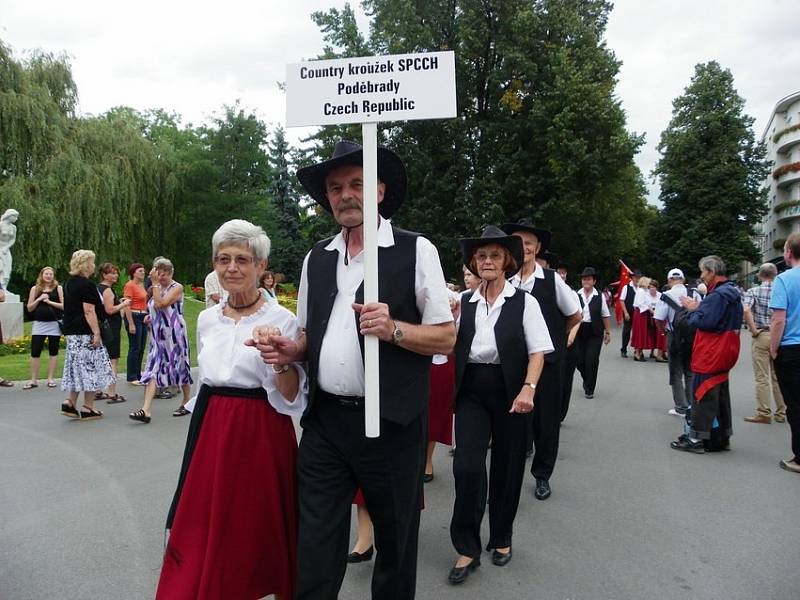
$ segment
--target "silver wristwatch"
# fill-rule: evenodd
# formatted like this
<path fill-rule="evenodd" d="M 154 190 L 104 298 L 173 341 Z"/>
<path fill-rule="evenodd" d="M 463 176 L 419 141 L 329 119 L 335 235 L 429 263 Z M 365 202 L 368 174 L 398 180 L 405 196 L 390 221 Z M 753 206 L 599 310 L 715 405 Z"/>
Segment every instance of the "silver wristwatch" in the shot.
<path fill-rule="evenodd" d="M 392 344 L 399 345 L 404 336 L 402 329 L 400 329 L 396 321 L 393 321 L 394 325 L 394 329 L 392 335 Z"/>

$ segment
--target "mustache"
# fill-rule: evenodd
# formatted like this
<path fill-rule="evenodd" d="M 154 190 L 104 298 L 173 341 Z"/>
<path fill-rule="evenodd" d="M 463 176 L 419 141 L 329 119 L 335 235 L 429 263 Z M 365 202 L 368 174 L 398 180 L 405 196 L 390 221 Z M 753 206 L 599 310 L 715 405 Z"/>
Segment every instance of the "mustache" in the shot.
<path fill-rule="evenodd" d="M 356 209 L 361 210 L 361 205 L 355 200 L 343 200 L 339 205 L 337 210 L 340 211 L 351 209 Z"/>

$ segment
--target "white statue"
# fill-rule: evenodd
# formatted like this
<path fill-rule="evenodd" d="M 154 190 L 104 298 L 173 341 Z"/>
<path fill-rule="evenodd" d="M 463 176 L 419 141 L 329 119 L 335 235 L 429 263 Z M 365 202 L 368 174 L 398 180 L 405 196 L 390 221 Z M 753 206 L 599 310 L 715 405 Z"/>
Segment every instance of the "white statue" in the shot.
<path fill-rule="evenodd" d="M 16 240 L 16 235 L 17 229 L 15 224 L 19 215 L 18 211 L 14 209 L 7 209 L 0 218 L 0 283 L 3 289 L 7 291 L 8 282 L 11 276 L 12 266 L 12 256 L 10 250 Z"/>

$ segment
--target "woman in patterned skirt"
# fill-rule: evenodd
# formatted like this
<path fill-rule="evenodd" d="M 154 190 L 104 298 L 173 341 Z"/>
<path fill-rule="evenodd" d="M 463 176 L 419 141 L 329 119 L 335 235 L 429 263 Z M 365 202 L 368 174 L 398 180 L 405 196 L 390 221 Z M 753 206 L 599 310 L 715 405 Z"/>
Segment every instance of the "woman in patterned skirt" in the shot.
<path fill-rule="evenodd" d="M 177 385 L 182 387 L 183 400 L 180 406 L 173 412 L 173 416 L 181 416 L 189 414 L 185 406 L 189 399 L 190 387 L 192 382 L 187 329 L 183 314 L 183 285 L 173 280 L 174 267 L 169 259 L 159 257 L 150 273 L 152 295 L 148 303 L 148 315 L 146 319 L 151 331 L 151 339 L 145 368 L 139 381 L 146 384 L 143 407 L 129 415 L 131 419 L 145 423 L 151 422 L 151 405 L 157 389 Z"/>
<path fill-rule="evenodd" d="M 101 341 L 100 323 L 105 317 L 102 300 L 95 284 L 90 278 L 95 273 L 95 254 L 89 250 L 78 250 L 73 253 L 70 263 L 70 277 L 64 285 L 64 303 L 63 326 L 67 347 L 61 384 L 62 390 L 69 392 L 69 397 L 61 406 L 61 412 L 65 417 L 92 420 L 102 418 L 103 413 L 94 408 L 95 392 L 109 386 L 113 379 L 110 360 L 107 352 Z M 83 408 L 79 411 L 76 407 L 80 391 L 84 392 Z"/>

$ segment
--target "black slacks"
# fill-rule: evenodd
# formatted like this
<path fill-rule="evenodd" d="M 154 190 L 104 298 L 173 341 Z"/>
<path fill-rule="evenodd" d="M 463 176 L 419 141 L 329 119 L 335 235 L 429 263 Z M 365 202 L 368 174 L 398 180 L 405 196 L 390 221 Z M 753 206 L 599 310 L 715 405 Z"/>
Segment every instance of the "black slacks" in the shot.
<path fill-rule="evenodd" d="M 796 461 L 800 459 L 800 345 L 785 345 L 779 347 L 778 355 L 774 363 L 778 381 L 786 406 L 786 419 L 789 424 L 791 433 L 791 447 Z"/>
<path fill-rule="evenodd" d="M 487 499 L 486 453 L 490 439 L 492 444 L 488 483 L 489 518 L 490 530 L 488 549 L 509 547 L 512 543 L 513 525 L 518 506 L 524 474 L 526 441 L 530 414 L 509 413 L 510 407 L 500 366 L 468 364 L 466 369 L 457 400 L 455 426 L 456 448 L 453 464 L 455 483 L 455 500 L 450 529 L 452 543 L 460 555 L 479 558 L 482 550 L 480 530 Z"/>
<path fill-rule="evenodd" d="M 574 343 L 576 346 L 575 366 L 581 374 L 583 381 L 583 388 L 586 394 L 594 394 L 599 366 L 599 359 L 603 341 L 603 337 L 595 335 L 591 327 L 591 323 L 581 323 Z"/>
<path fill-rule="evenodd" d="M 629 319 L 623 321 L 621 348 L 621 352 L 626 352 L 629 344 L 631 335 L 633 314 L 632 313 Z"/>
<path fill-rule="evenodd" d="M 732 417 L 729 387 L 729 381 L 725 381 L 706 392 L 701 401 L 697 402 L 694 397 L 687 420 L 690 427 L 689 435 L 693 438 L 703 440 L 708 448 L 717 449 L 727 446 L 729 439 L 732 435 Z"/>
<path fill-rule="evenodd" d="M 535 451 L 531 467 L 531 473 L 535 478 L 548 480 L 553 472 L 558 454 L 560 425 L 562 413 L 562 365 L 563 359 L 554 363 L 545 363 L 538 383 L 535 396 L 532 423 Z"/>
<path fill-rule="evenodd" d="M 415 595 L 418 535 L 427 434 L 427 420 L 424 414 L 405 427 L 382 419 L 380 438 L 365 438 L 364 409 L 343 406 L 334 398 L 318 391 L 313 414 L 305 422 L 298 455 L 298 475 L 299 519 L 297 600 L 336 600 L 345 574 L 349 540 L 351 503 L 356 489 L 360 487 L 373 523 L 377 554 L 372 579 L 372 598 L 376 600 L 412 600 Z"/>

